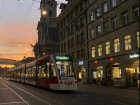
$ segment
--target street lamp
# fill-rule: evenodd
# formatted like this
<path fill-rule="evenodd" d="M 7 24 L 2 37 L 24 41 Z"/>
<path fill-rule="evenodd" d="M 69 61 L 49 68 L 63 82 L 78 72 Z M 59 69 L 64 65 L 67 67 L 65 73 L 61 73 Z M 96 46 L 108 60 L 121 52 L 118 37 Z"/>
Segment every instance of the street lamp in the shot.
<path fill-rule="evenodd" d="M 42 11 L 42 15 L 43 13 L 45 16 L 46 12 L 47 11 Z"/>

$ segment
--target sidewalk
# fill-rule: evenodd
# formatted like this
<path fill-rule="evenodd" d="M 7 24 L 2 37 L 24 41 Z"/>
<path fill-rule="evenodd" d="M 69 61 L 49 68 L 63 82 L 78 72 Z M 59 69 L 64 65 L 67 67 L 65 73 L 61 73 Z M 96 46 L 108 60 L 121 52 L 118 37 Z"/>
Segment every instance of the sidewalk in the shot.
<path fill-rule="evenodd" d="M 83 88 L 88 88 L 86 89 L 91 88 L 103 88 L 108 89 L 106 88 L 113 90 L 117 89 L 120 90 L 130 90 L 139 91 L 139 87 L 130 87 L 126 88 L 116 87 L 116 89 L 114 85 L 113 85 L 99 86 L 95 84 L 90 83 L 92 84 L 85 84 L 78 82 L 78 87 L 82 89 Z"/>

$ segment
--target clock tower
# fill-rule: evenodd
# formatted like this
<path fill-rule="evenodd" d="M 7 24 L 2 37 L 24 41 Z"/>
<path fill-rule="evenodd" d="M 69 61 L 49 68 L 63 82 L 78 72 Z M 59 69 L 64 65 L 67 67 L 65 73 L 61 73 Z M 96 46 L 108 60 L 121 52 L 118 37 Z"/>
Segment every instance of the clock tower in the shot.
<path fill-rule="evenodd" d="M 59 38 L 58 26 L 55 22 L 54 24 L 54 20 L 56 19 L 57 13 L 56 15 L 57 9 L 57 2 L 54 0 L 41 0 L 40 5 L 40 14 L 41 12 L 40 21 L 39 21 L 37 26 L 38 34 L 38 41 L 35 45 L 33 50 L 35 54 L 36 59 L 37 59 L 46 55 L 57 54 L 59 54 L 60 51 Z"/>
<path fill-rule="evenodd" d="M 57 13 L 57 2 L 54 0 L 41 0 L 40 6 L 41 20 L 45 21 L 47 25 L 47 26 L 52 27 L 57 27 L 57 23 L 56 25 L 53 21 L 56 19 Z"/>

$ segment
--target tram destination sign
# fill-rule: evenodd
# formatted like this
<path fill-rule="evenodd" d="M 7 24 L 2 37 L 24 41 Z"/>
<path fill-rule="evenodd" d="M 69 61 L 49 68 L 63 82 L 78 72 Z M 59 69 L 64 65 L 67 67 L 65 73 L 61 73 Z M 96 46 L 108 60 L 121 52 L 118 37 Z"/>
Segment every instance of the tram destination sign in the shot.
<path fill-rule="evenodd" d="M 61 56 L 56 56 L 56 60 L 69 60 L 69 57 Z"/>

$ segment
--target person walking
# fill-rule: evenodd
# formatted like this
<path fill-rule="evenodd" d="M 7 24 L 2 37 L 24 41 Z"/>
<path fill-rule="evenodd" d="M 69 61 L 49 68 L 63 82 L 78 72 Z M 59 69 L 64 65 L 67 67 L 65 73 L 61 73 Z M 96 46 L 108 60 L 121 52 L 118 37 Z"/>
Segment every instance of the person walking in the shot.
<path fill-rule="evenodd" d="M 135 73 L 133 73 L 132 77 L 134 85 L 134 87 L 137 87 L 137 79 L 138 79 Z"/>

